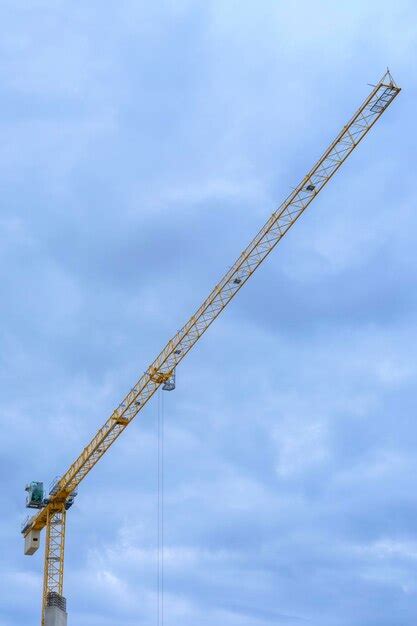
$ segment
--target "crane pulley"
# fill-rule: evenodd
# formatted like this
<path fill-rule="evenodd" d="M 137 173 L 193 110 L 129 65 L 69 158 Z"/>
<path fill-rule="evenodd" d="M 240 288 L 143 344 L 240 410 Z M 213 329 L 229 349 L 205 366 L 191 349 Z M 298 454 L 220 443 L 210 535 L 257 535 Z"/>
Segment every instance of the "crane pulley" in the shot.
<path fill-rule="evenodd" d="M 315 198 L 381 116 L 400 91 L 388 70 L 316 163 L 268 220 L 190 319 L 171 339 L 65 473 L 59 479 L 37 513 L 25 522 L 22 532 L 25 537 L 26 554 L 33 554 L 38 544 L 40 531 L 46 526 L 45 562 L 42 619 L 44 625 L 46 611 L 49 607 L 64 606 L 63 589 L 63 573 L 66 511 L 80 483 L 150 399 L 161 385 L 167 390 L 175 389 L 175 371 L 182 360 L 296 221 Z"/>

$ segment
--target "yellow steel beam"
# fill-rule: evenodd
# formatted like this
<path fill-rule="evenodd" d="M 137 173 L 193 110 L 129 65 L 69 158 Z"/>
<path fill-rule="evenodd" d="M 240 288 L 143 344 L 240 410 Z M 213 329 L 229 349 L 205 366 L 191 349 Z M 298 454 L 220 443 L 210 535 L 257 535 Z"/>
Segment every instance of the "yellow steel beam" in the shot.
<path fill-rule="evenodd" d="M 46 529 L 45 546 L 44 569 L 43 591 L 42 604 L 42 626 L 45 624 L 45 611 L 47 606 L 55 599 L 53 594 L 58 594 L 61 598 L 63 594 L 64 557 L 65 539 L 66 512 L 64 503 L 54 508 L 50 505 L 46 510 Z"/>

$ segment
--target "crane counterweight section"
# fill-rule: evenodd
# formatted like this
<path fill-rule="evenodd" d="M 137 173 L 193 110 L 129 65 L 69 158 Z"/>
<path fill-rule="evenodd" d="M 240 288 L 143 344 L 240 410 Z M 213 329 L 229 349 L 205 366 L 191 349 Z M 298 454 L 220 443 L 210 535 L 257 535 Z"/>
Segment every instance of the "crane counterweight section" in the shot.
<path fill-rule="evenodd" d="M 40 543 L 40 530 L 31 530 L 25 535 L 24 554 L 27 555 L 32 555 L 38 550 Z"/>

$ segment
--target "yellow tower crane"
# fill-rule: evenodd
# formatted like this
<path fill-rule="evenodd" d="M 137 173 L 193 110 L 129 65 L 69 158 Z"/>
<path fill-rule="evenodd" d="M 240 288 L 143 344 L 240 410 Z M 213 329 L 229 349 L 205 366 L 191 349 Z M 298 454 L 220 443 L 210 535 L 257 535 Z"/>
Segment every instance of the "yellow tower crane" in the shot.
<path fill-rule="evenodd" d="M 54 482 L 47 498 L 43 498 L 43 484 L 34 482 L 27 485 L 27 506 L 38 509 L 35 515 L 27 519 L 22 528 L 25 541 L 25 554 L 33 554 L 39 546 L 40 531 L 46 527 L 42 617 L 42 626 L 63 622 L 47 616 L 56 610 L 66 617 L 66 601 L 63 595 L 64 551 L 66 511 L 72 503 L 80 483 L 150 399 L 161 385 L 168 391 L 175 387 L 175 369 L 194 345 L 314 199 L 384 112 L 400 91 L 388 70 L 317 162 L 268 220 L 190 319 L 171 339 L 65 473 Z"/>

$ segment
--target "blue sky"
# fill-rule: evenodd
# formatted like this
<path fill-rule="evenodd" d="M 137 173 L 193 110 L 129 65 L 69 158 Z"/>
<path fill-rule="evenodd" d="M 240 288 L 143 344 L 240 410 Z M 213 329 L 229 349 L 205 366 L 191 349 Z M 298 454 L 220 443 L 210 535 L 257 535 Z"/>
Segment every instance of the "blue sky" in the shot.
<path fill-rule="evenodd" d="M 388 66 L 404 91 L 270 258 L 181 365 L 176 392 L 165 395 L 166 443 L 166 626 L 410 626 L 417 621 L 416 369 L 416 94 L 417 7 L 413 1 L 381 2 L 178 1 L 173 2 L 2 0 L 0 10 L 1 361 L 1 457 L 3 512 L 0 522 L 0 626 L 26 626 L 39 623 L 42 556 L 24 557 L 19 528 L 24 515 L 24 485 L 32 479 L 48 481 L 65 470 L 165 343 L 186 320 L 261 225 L 321 153 Z M 156 402 L 152 401 L 85 481 L 68 518 L 65 589 L 71 626 L 147 626 L 156 623 Z"/>

